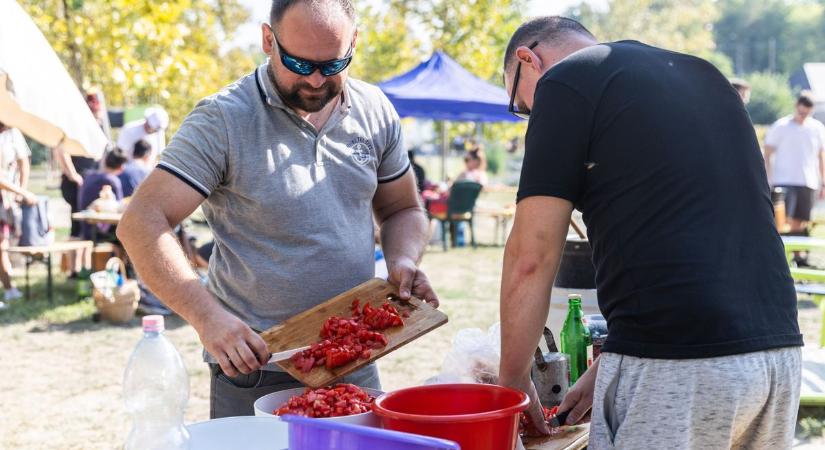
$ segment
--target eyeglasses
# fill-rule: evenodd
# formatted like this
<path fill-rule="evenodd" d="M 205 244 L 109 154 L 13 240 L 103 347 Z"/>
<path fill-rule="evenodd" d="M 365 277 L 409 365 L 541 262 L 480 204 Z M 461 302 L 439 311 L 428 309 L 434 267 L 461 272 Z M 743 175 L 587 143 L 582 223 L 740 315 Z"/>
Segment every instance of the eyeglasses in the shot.
<path fill-rule="evenodd" d="M 322 75 L 326 77 L 331 77 L 341 72 L 347 68 L 351 62 L 354 51 L 353 43 L 351 43 L 349 50 L 343 58 L 320 62 L 315 62 L 296 57 L 288 53 L 281 45 L 278 41 L 273 31 L 273 36 L 278 48 L 282 64 L 289 70 L 299 75 L 308 76 L 315 72 L 315 70 L 319 70 Z"/>
<path fill-rule="evenodd" d="M 523 111 L 515 110 L 515 98 L 518 84 L 520 77 L 521 60 L 519 63 L 515 73 L 510 99 L 508 111 L 517 117 L 525 120 L 529 119 L 530 115 L 530 110 Z M 528 49 L 534 49 L 539 43 L 538 41 L 534 41 L 531 45 L 528 46 Z"/>

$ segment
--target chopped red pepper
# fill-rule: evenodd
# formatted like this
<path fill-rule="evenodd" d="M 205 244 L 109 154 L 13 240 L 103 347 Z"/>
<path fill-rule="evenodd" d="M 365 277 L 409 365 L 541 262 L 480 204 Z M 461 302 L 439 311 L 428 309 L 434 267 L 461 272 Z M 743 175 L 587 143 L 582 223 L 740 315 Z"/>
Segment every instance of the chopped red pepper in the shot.
<path fill-rule="evenodd" d="M 388 343 L 386 337 L 378 331 L 398 326 L 403 326 L 404 322 L 397 309 L 387 302 L 376 309 L 367 303 L 361 307 L 359 299 L 355 299 L 350 306 L 352 318 L 345 318 L 334 316 L 326 320 L 321 328 L 320 335 L 323 340 L 315 343 L 308 349 L 293 356 L 291 360 L 296 368 L 303 372 L 308 372 L 317 366 L 324 366 L 330 370 L 344 365 L 360 358 L 367 359 L 371 358 L 371 350 L 385 347 Z"/>

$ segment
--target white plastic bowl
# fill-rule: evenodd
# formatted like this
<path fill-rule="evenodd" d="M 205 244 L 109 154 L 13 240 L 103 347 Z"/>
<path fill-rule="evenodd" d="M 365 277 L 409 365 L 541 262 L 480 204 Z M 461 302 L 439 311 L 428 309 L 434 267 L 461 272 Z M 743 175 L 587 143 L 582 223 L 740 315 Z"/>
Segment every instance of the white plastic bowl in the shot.
<path fill-rule="evenodd" d="M 305 388 L 297 388 L 272 393 L 264 396 L 254 402 L 254 410 L 256 416 L 269 416 L 278 417 L 271 413 L 279 408 L 293 396 L 300 395 L 304 392 Z M 381 428 L 381 424 L 379 419 L 370 411 L 365 413 L 347 416 L 324 418 L 319 418 L 319 420 L 324 420 Z M 365 392 L 374 397 L 380 396 L 384 393 L 378 390 L 367 388 L 362 388 Z"/>
<path fill-rule="evenodd" d="M 190 450 L 260 449 L 275 450 L 287 450 L 289 446 L 288 437 L 288 424 L 275 417 L 259 417 L 245 416 L 243 417 L 230 417 L 189 424 L 187 428 L 191 436 L 190 445 Z"/>

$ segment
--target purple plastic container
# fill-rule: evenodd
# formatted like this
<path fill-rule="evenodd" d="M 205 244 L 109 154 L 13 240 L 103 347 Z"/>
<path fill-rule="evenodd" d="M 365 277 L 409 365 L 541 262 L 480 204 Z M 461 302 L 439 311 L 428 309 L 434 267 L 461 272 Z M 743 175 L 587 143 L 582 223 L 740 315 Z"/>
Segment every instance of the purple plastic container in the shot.
<path fill-rule="evenodd" d="M 289 425 L 289 450 L 325 450 L 329 449 L 346 450 L 460 450 L 460 446 L 456 442 L 400 432 L 343 423 L 325 421 L 293 415 L 287 415 L 280 418 Z"/>

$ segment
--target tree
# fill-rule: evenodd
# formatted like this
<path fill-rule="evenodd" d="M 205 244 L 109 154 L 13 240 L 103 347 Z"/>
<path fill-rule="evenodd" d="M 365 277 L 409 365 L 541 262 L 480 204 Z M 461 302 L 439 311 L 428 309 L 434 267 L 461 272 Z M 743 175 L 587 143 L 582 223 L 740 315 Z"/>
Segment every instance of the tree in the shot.
<path fill-rule="evenodd" d="M 586 2 L 570 10 L 571 15 L 581 21 L 600 41 L 613 41 L 625 39 L 639 40 L 648 44 L 672 50 L 701 56 L 712 53 L 715 49 L 713 37 L 713 23 L 719 13 L 713 0 L 610 0 L 607 10 L 596 9 Z"/>
<path fill-rule="evenodd" d="M 352 76 L 371 83 L 378 83 L 411 68 L 420 61 L 423 54 L 416 41 L 410 37 L 415 35 L 411 27 L 412 16 L 407 2 L 395 0 L 388 2 L 383 8 L 363 0 L 357 4 L 359 15 L 359 35 L 357 47 L 357 55 L 354 59 L 350 71 Z"/>
<path fill-rule="evenodd" d="M 765 125 L 770 124 L 779 118 L 792 112 L 795 102 L 794 96 L 785 77 L 779 75 L 767 73 L 754 73 L 747 78 L 752 88 L 751 100 L 747 107 L 752 119 L 753 123 Z"/>
<path fill-rule="evenodd" d="M 225 49 L 221 46 L 248 17 L 248 12 L 235 0 L 181 0 L 162 2 L 143 0 L 22 0 L 21 4 L 30 15 L 68 68 L 79 87 L 100 86 L 110 104 L 125 106 L 158 102 L 170 112 L 172 132 L 200 98 L 213 93 L 229 82 L 252 70 L 255 63 L 247 52 L 237 49 Z"/>
<path fill-rule="evenodd" d="M 513 32 L 524 20 L 522 13 L 526 8 L 526 0 L 435 0 L 428 2 L 409 0 L 388 0 L 377 6 L 372 2 L 363 0 L 358 4 L 360 19 L 358 51 L 351 73 L 355 77 L 374 83 L 380 82 L 411 69 L 435 49 L 444 51 L 470 72 L 483 79 L 498 85 L 502 84 L 502 66 L 504 50 Z M 524 124 L 491 124 L 482 128 L 485 138 L 492 141 L 503 141 L 524 134 Z M 474 133 L 474 123 L 450 123 L 447 130 L 449 135 L 469 135 Z"/>
<path fill-rule="evenodd" d="M 759 2 L 743 0 L 720 0 L 721 15 L 714 28 L 715 38 L 720 49 L 734 61 L 737 74 L 744 74 L 754 72 L 770 72 L 787 74 L 799 69 L 804 62 L 821 60 L 825 54 L 825 3 L 818 4 L 807 1 L 767 0 Z"/>

